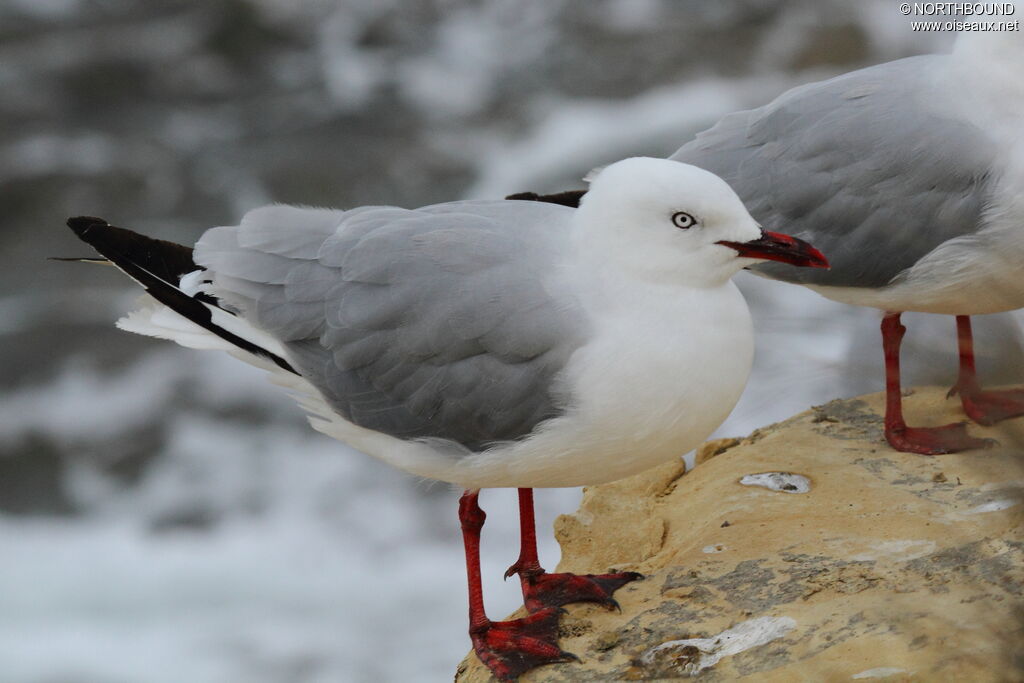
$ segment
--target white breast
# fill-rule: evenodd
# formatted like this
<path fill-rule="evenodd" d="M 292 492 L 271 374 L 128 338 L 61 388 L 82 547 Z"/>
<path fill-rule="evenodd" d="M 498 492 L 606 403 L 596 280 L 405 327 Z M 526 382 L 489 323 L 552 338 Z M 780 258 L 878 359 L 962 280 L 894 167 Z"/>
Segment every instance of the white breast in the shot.
<path fill-rule="evenodd" d="M 456 482 L 467 487 L 484 486 L 548 487 L 590 485 L 622 478 L 682 455 L 699 444 L 727 418 L 743 391 L 752 364 L 753 348 L 752 324 L 745 300 L 731 281 L 716 289 L 678 292 L 673 298 L 662 291 L 632 299 L 637 305 L 595 311 L 592 341 L 574 353 L 565 375 L 573 399 L 569 412 L 549 422 L 525 441 L 501 450 L 460 459 Z"/>

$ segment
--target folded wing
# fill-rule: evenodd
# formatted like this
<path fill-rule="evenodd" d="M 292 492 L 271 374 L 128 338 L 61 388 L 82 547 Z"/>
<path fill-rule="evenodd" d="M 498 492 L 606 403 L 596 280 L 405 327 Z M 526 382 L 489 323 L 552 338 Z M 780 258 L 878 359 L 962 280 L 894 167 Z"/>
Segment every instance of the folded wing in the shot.
<path fill-rule="evenodd" d="M 582 312 L 551 278 L 565 249 L 570 209 L 535 202 L 452 202 L 416 210 L 370 206 L 345 212 L 271 206 L 249 213 L 238 226 L 210 229 L 196 245 L 196 261 L 211 271 L 214 294 L 258 327 L 281 340 L 293 365 L 321 392 L 333 409 L 352 423 L 402 438 L 449 439 L 475 451 L 494 441 L 517 440 L 565 407 L 559 374 L 585 334 Z"/>

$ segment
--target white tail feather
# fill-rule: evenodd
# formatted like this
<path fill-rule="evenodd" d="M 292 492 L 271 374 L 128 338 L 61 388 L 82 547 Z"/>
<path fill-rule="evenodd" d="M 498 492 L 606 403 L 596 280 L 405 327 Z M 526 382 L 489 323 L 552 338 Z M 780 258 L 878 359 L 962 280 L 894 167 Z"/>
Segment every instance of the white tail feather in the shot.
<path fill-rule="evenodd" d="M 138 301 L 139 307 L 117 321 L 117 327 L 123 330 L 147 336 L 170 340 L 189 348 L 226 351 L 233 353 L 240 350 L 234 345 L 191 321 L 149 296 L 144 294 Z M 214 324 L 280 357 L 285 357 L 285 350 L 279 341 L 240 318 L 215 307 L 207 305 L 211 312 Z M 243 351 L 239 357 L 260 367 L 265 367 L 265 358 L 256 363 L 249 359 L 259 357 Z"/>

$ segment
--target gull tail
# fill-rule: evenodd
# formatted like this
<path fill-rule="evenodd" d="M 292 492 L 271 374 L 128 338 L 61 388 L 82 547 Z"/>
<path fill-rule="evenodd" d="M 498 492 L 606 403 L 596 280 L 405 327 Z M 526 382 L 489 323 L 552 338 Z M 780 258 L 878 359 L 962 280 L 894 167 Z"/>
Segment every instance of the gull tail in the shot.
<path fill-rule="evenodd" d="M 101 218 L 81 216 L 68 219 L 67 225 L 78 237 L 91 246 L 104 258 L 58 259 L 62 260 L 112 264 L 141 285 L 152 298 L 175 313 L 235 348 L 271 362 L 280 368 L 294 374 L 299 374 L 280 354 L 267 348 L 275 344 L 269 337 L 257 343 L 251 337 L 264 336 L 222 306 L 214 296 L 202 291 L 191 291 L 194 287 L 183 288 L 185 277 L 198 282 L 204 269 L 194 263 L 192 248 L 171 242 L 147 237 L 132 231 L 112 226 Z M 131 315 L 119 322 L 120 327 L 136 332 L 170 338 L 188 346 L 207 346 L 195 341 L 195 334 L 165 318 L 156 321 L 162 312 L 151 308 Z"/>

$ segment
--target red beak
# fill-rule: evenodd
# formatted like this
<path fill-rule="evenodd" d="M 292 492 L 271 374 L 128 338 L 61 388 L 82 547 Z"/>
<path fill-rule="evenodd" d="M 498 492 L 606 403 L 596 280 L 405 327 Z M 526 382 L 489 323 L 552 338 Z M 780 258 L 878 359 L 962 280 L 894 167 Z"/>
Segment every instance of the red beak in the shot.
<path fill-rule="evenodd" d="M 747 242 L 718 241 L 718 244 L 727 246 L 737 251 L 739 256 L 743 257 L 777 261 L 802 267 L 823 268 L 831 267 L 824 255 L 817 249 L 805 241 L 785 234 L 763 231 L 760 238 Z"/>

